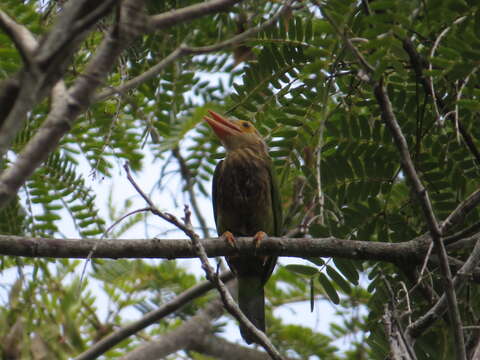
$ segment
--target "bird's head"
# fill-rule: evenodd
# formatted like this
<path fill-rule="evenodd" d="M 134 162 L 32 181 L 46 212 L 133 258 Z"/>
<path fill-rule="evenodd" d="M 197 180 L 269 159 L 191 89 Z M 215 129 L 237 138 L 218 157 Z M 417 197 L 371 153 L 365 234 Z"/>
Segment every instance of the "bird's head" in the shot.
<path fill-rule="evenodd" d="M 232 119 L 228 119 L 220 115 L 213 111 L 209 110 L 210 117 L 205 115 L 204 120 L 209 124 L 228 152 L 248 148 L 252 148 L 258 151 L 267 152 L 267 148 L 263 139 L 252 123 L 248 121 Z"/>

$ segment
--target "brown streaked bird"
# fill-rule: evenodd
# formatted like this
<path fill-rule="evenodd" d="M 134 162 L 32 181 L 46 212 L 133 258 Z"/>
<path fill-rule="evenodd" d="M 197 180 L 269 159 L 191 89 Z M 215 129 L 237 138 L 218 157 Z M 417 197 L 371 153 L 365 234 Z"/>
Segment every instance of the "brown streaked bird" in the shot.
<path fill-rule="evenodd" d="M 281 206 L 278 188 L 273 172 L 273 166 L 266 143 L 252 124 L 248 121 L 227 119 L 212 111 L 208 111 L 210 115 L 204 118 L 221 141 L 227 152 L 225 158 L 216 167 L 213 178 L 212 191 L 213 206 L 217 232 L 230 242 L 234 242 L 234 236 L 253 236 L 258 244 L 266 235 L 280 236 L 282 221 Z M 232 271 L 236 274 L 238 281 L 238 301 L 240 309 L 257 328 L 265 332 L 264 287 L 275 266 L 277 258 L 272 256 L 243 256 L 237 255 L 226 258 Z M 241 326 L 240 330 L 243 338 L 249 344 L 255 341 L 249 331 Z"/>

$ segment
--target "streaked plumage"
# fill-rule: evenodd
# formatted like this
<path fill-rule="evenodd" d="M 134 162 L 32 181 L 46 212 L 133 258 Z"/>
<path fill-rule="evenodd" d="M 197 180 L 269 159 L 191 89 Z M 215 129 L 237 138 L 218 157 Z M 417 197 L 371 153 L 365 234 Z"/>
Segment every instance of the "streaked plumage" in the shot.
<path fill-rule="evenodd" d="M 226 120 L 214 112 L 210 112 L 213 118 L 205 118 L 219 137 L 227 150 L 227 155 L 217 166 L 213 177 L 212 194 L 214 213 L 217 229 L 219 236 L 229 230 L 234 236 L 255 236 L 258 232 L 262 231 L 272 236 L 280 236 L 281 228 L 281 208 L 277 185 L 272 172 L 272 162 L 266 144 L 253 126 L 249 122 L 236 120 Z M 227 258 L 228 264 L 236 274 L 239 282 L 238 301 L 241 309 L 257 328 L 265 332 L 264 303 L 264 286 L 273 271 L 276 261 L 276 257 L 252 256 L 235 256 Z M 241 328 L 241 334 L 247 343 L 251 343 L 253 339 L 247 331 Z"/>

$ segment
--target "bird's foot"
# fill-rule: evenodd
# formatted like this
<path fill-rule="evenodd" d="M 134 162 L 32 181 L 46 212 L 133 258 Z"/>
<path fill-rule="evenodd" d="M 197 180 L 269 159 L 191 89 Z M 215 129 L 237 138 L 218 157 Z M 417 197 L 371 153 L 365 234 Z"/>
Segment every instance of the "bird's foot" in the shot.
<path fill-rule="evenodd" d="M 261 242 L 267 235 L 264 231 L 258 231 L 254 236 L 253 238 L 256 249 L 257 248 L 259 247 Z"/>
<path fill-rule="evenodd" d="M 230 231 L 225 231 L 221 236 L 231 247 L 236 248 L 237 248 L 234 236 Z"/>
<path fill-rule="evenodd" d="M 267 235 L 264 231 L 259 231 L 253 236 L 253 240 L 255 245 L 255 249 L 254 254 L 256 254 L 256 249 L 258 249 L 261 243 Z M 263 258 L 263 262 L 265 263 L 267 257 L 266 256 L 264 260 Z"/>

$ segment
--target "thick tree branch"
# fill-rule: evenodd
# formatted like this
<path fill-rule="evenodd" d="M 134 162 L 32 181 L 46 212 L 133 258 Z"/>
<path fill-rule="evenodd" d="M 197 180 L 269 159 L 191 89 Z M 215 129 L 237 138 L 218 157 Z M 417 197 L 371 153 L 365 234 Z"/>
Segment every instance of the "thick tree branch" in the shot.
<path fill-rule="evenodd" d="M 221 359 L 238 360 L 248 359 L 257 360 L 266 360 L 271 358 L 267 353 L 244 347 L 240 345 L 231 343 L 217 336 L 213 335 L 215 328 L 214 320 L 225 314 L 219 297 L 202 309 L 194 316 L 172 331 L 161 336 L 158 340 L 152 341 L 143 345 L 121 358 L 123 360 L 151 360 L 163 358 L 180 350 L 189 350 L 194 351 Z"/>
<path fill-rule="evenodd" d="M 121 358 L 123 360 L 139 360 L 162 359 L 171 354 L 184 349 L 189 348 L 194 338 L 201 338 L 212 333 L 214 326 L 213 321 L 222 315 L 224 311 L 220 297 L 209 303 L 194 316 L 175 329 L 162 335 L 158 340 L 147 343 L 137 348 Z"/>
<path fill-rule="evenodd" d="M 257 248 L 252 237 L 238 237 L 236 241 L 237 250 L 218 238 L 200 239 L 208 257 L 229 256 L 237 254 L 250 255 L 270 255 L 292 257 L 341 257 L 360 260 L 376 260 L 397 263 L 406 263 L 421 264 L 428 249 L 430 239 L 412 240 L 401 243 L 371 242 L 331 238 L 287 238 L 269 237 L 264 239 Z M 195 258 L 196 254 L 192 247 L 191 241 L 187 239 L 67 239 L 60 238 L 55 239 L 0 235 L 0 254 L 4 255 L 30 257 L 67 258 L 87 258 L 92 248 L 96 248 L 91 257 L 96 258 L 116 259 L 121 258 L 162 258 L 166 259 L 185 258 Z"/>
<path fill-rule="evenodd" d="M 72 25 L 83 15 L 91 11 L 95 12 L 96 7 L 105 8 L 99 16 L 108 13 L 114 2 L 113 0 L 106 1 L 99 7 L 98 2 L 91 0 L 67 2 L 64 10 L 56 23 L 44 37 L 42 42 L 37 46 L 33 36 L 27 35 L 28 31 L 23 31 L 22 40 L 29 39 L 23 42 L 23 56 L 28 62 L 18 74 L 19 88 L 14 98 L 8 98 L 12 102 L 7 105 L 9 109 L 8 113 L 4 110 L 4 119 L 0 118 L 0 156 L 5 154 L 16 135 L 23 125 L 29 112 L 48 94 L 53 86 L 61 79 L 70 63 L 74 53 L 81 42 L 87 35 L 93 24 L 87 29 L 76 31 Z M 0 208 L 5 204 L 2 194 L 0 196 Z M 28 54 L 30 48 L 35 48 L 34 53 Z M 2 184 L 1 188 L 6 189 Z M 5 98 L 1 94 L 0 98 Z M 12 29 L 12 23 L 9 28 Z"/>
<path fill-rule="evenodd" d="M 63 96 L 56 109 L 52 110 L 37 134 L 31 139 L 14 164 L 0 175 L 0 208 L 4 206 L 10 197 L 16 194 L 21 185 L 58 145 L 61 138 L 70 128 L 75 119 L 91 104 L 94 91 L 104 80 L 120 54 L 130 43 L 133 38 L 147 31 L 149 23 L 153 29 L 158 29 L 205 15 L 224 10 L 239 0 L 214 0 L 154 16 L 148 22 L 143 12 L 141 2 L 124 1 L 119 12 L 119 21 L 107 35 L 82 75 L 78 77 L 71 89 Z M 27 113 L 42 96 L 43 92 L 55 83 L 62 75 L 77 44 L 85 35 L 84 28 L 92 25 L 93 21 L 106 14 L 113 4 L 112 0 L 100 5 L 90 0 L 70 3 L 56 25 L 47 36 L 36 56 L 36 64 L 48 64 L 48 69 L 40 71 L 37 65 L 33 72 L 23 73 L 20 82 L 20 87 L 2 126 L 0 134 L 0 154 L 4 153 L 22 125 Z M 75 41 L 71 41 L 72 27 L 82 34 L 75 34 Z M 55 59 L 60 59 L 54 65 L 50 59 L 56 54 Z M 71 28 L 63 29 L 69 23 Z M 171 62 L 178 57 L 171 57 Z M 59 50 L 63 52 L 60 57 Z"/>
<path fill-rule="evenodd" d="M 441 225 L 441 229 L 442 233 L 445 233 L 456 225 L 463 223 L 467 215 L 480 204 L 480 189 L 478 189 L 470 194 L 468 198 L 462 201 L 450 215 L 445 219 Z"/>
<path fill-rule="evenodd" d="M 136 2 L 130 4 L 125 0 L 119 23 L 107 35 L 82 75 L 78 77 L 75 83 L 67 92 L 64 88 L 60 88 L 56 85 L 53 91 L 53 106 L 47 118 L 35 135 L 27 144 L 14 163 L 0 175 L 0 207 L 5 206 L 11 196 L 16 194 L 19 189 L 33 172 L 57 147 L 64 134 L 68 132 L 71 126 L 79 114 L 89 106 L 93 92 L 108 74 L 116 59 L 134 36 L 143 23 L 141 5 Z M 13 108 L 7 120 L 17 113 L 16 110 L 25 112 L 34 101 L 34 95 L 22 81 L 20 92 Z M 7 137 L 12 134 L 10 130 L 1 135 Z M 30 104 L 26 107 L 20 105 L 24 101 Z M 0 137 L 0 153 L 2 148 L 2 142 Z M 15 127 L 19 124 L 17 120 Z M 17 131 L 12 128 L 13 133 Z"/>
<path fill-rule="evenodd" d="M 389 305 L 385 305 L 385 309 L 383 317 L 383 322 L 385 329 L 390 348 L 390 356 L 391 360 L 416 360 L 417 358 L 413 350 L 413 344 L 408 342 L 400 325 L 400 323 L 396 317 L 392 308 L 391 310 Z"/>
<path fill-rule="evenodd" d="M 25 27 L 18 24 L 5 13 L 0 10 L 0 27 L 9 35 L 19 52 L 23 60 L 27 66 L 33 62 L 33 54 L 37 48 L 38 44 L 32 33 Z"/>
<path fill-rule="evenodd" d="M 238 344 L 232 343 L 218 336 L 212 335 L 207 335 L 200 339 L 196 338 L 192 345 L 190 345 L 189 349 L 205 355 L 210 356 L 216 359 L 241 360 L 268 360 L 272 358 L 266 353 L 250 348 L 245 347 Z"/>
<path fill-rule="evenodd" d="M 194 286 L 175 297 L 175 298 L 157 309 L 148 313 L 140 319 L 115 331 L 96 343 L 87 350 L 75 358 L 75 360 L 87 360 L 94 359 L 101 355 L 125 339 L 170 314 L 176 311 L 194 299 L 201 296 L 214 287 L 210 281 L 205 281 Z M 231 272 L 227 272 L 219 276 L 223 281 L 227 282 L 235 277 Z"/>

